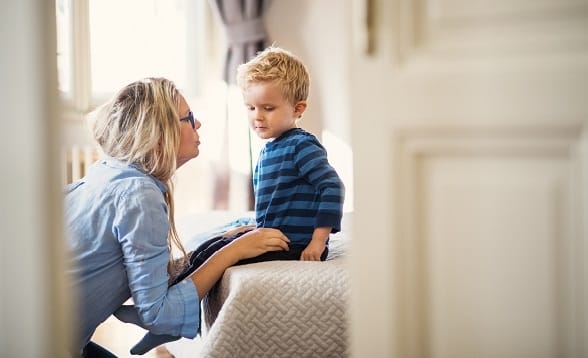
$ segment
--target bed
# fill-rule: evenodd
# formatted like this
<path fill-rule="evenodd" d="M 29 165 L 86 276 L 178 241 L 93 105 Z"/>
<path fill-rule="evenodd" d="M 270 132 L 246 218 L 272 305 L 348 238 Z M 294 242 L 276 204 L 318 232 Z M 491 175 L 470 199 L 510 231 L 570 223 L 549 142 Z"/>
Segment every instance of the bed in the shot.
<path fill-rule="evenodd" d="M 332 235 L 329 247 L 329 256 L 325 262 L 279 261 L 262 262 L 228 268 L 219 282 L 202 301 L 202 337 L 201 357 L 348 357 L 347 305 L 349 297 L 349 276 L 345 264 L 349 243 L 349 232 L 352 214 L 345 214 L 341 233 Z M 252 217 L 252 213 L 215 211 L 209 213 L 190 216 L 178 220 L 178 230 L 185 243 L 187 249 L 193 249 L 206 238 L 227 228 L 225 224 L 237 219 L 243 222 Z"/>

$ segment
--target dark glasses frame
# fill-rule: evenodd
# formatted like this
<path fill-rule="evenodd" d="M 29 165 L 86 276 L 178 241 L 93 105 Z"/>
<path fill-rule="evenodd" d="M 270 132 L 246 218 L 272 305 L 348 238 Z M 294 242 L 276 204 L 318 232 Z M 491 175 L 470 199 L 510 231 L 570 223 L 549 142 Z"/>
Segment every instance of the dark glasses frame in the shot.
<path fill-rule="evenodd" d="M 192 111 L 190 111 L 186 117 L 180 118 L 180 121 L 189 121 L 193 129 L 195 129 L 195 119 Z"/>

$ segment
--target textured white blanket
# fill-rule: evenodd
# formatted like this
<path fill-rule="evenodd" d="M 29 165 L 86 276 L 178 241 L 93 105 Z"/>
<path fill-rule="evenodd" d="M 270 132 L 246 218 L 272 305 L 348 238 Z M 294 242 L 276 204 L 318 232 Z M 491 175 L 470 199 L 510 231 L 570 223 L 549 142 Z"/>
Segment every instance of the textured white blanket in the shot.
<path fill-rule="evenodd" d="M 349 280 L 343 257 L 322 262 L 282 261 L 264 262 L 229 268 L 222 280 L 203 302 L 205 327 L 203 353 L 205 357 L 348 357 L 347 330 L 347 302 L 349 294 Z"/>
<path fill-rule="evenodd" d="M 350 217 L 343 219 L 343 231 L 331 238 L 328 260 L 324 262 L 272 261 L 232 267 L 227 269 L 222 279 L 203 301 L 202 357 L 221 358 L 250 357 L 295 358 L 315 357 L 319 358 L 334 357 L 345 357 L 349 355 L 348 342 L 347 307 L 349 296 L 349 276 L 346 266 L 346 254 L 349 241 Z M 252 213 L 232 213 L 215 212 L 208 214 L 187 218 L 179 222 L 183 237 L 191 238 L 187 246 L 191 248 L 213 233 L 217 225 Z M 202 234 L 204 229 L 213 231 Z"/>

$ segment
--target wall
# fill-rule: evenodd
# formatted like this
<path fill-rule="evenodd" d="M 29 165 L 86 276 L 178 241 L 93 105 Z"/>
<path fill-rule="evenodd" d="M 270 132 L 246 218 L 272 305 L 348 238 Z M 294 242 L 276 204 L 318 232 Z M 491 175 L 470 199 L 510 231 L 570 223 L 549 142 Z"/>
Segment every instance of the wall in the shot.
<path fill-rule="evenodd" d="M 62 271 L 64 261 L 61 234 L 61 185 L 57 168 L 57 143 L 59 136 L 55 47 L 55 5 L 53 1 L 37 0 L 3 1 L 0 16 L 0 106 L 3 118 L 0 122 L 0 159 L 2 163 L 0 213 L 0 291 L 0 357 L 21 357 L 64 356 L 61 348 L 65 347 L 69 331 L 67 320 L 65 292 Z"/>
<path fill-rule="evenodd" d="M 345 210 L 352 210 L 354 201 L 353 188 L 353 166 L 351 146 L 351 108 L 353 100 L 350 94 L 350 60 L 352 31 L 351 20 L 351 0 L 305 0 L 299 1 L 273 0 L 268 10 L 266 25 L 270 40 L 276 44 L 291 51 L 302 59 L 307 66 L 311 77 L 311 84 L 308 108 L 299 125 L 318 136 L 328 150 L 330 163 L 336 168 L 346 186 Z"/>
<path fill-rule="evenodd" d="M 266 24 L 270 39 L 274 41 L 276 45 L 284 47 L 299 56 L 306 64 L 311 75 L 311 91 L 308 109 L 301 124 L 312 132 L 320 134 L 322 130 L 329 130 L 346 142 L 350 141 L 349 91 L 348 80 L 350 43 L 349 39 L 351 35 L 350 24 L 350 12 L 349 1 L 327 0 L 308 0 L 298 1 L 276 0 L 270 3 L 267 16 Z"/>

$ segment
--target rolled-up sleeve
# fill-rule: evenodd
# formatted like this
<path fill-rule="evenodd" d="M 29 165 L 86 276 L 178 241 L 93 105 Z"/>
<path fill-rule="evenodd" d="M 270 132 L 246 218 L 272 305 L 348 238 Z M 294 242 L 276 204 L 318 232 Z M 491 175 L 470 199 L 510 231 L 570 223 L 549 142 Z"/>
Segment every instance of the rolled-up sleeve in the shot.
<path fill-rule="evenodd" d="M 167 334 L 189 338 L 194 338 L 200 330 L 200 301 L 195 286 L 190 279 L 168 288 L 168 278 L 167 266 L 169 259 L 169 251 L 167 240 L 169 227 L 167 209 L 162 193 L 157 186 L 146 183 L 140 190 L 129 195 L 122 195 L 118 207 L 123 209 L 118 211 L 113 229 L 122 249 L 129 285 L 134 303 L 140 317 L 145 327 L 155 334 Z"/>

